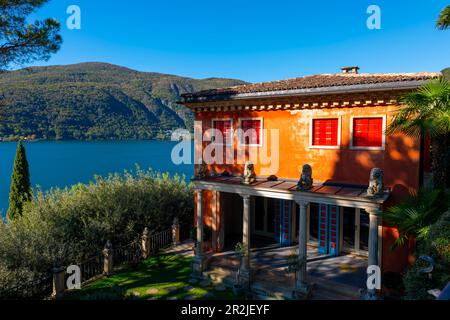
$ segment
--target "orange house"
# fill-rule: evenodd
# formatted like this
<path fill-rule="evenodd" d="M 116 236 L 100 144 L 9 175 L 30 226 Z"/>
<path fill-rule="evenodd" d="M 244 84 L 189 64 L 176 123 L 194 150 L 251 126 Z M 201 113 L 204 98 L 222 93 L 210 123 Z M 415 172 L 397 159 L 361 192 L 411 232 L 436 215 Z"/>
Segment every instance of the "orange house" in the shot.
<path fill-rule="evenodd" d="M 324 255 L 338 256 L 351 253 L 367 259 L 367 265 L 379 266 L 383 272 L 403 270 L 408 262 L 408 248 L 389 250 L 398 231 L 382 222 L 379 214 L 387 206 L 397 203 L 411 190 L 417 190 L 421 184 L 423 173 L 419 141 L 401 134 L 386 135 L 385 130 L 400 107 L 397 100 L 401 94 L 415 89 L 440 73 L 360 74 L 357 67 L 342 68 L 342 73 L 314 75 L 285 80 L 210 90 L 183 95 L 183 104 L 195 112 L 196 150 L 196 212 L 197 246 L 194 267 L 198 273 L 207 269 L 207 256 L 231 248 L 239 241 L 246 245 L 247 253 L 241 266 L 241 278 L 252 282 L 251 249 L 257 241 L 282 246 L 298 245 L 299 260 L 305 261 L 310 247 Z M 307 263 L 303 264 L 298 274 L 298 290 L 308 289 Z M 371 170 L 378 167 L 382 174 L 371 180 Z M 375 194 L 368 192 L 369 185 L 379 189 Z M 250 164 L 244 171 L 249 160 L 253 164 L 254 175 Z"/>

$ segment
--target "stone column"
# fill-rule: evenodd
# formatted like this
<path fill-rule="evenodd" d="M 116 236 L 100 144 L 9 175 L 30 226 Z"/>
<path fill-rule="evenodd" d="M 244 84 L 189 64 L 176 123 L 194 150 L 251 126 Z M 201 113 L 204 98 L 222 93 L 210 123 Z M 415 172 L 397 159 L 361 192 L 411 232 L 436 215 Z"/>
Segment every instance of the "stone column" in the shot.
<path fill-rule="evenodd" d="M 142 252 L 142 256 L 145 260 L 146 259 L 151 255 L 151 239 L 149 231 L 147 227 L 145 227 L 143 232 L 141 242 Z"/>
<path fill-rule="evenodd" d="M 243 234 L 242 243 L 246 250 L 242 259 L 242 262 L 240 266 L 240 281 L 242 286 L 246 289 L 250 288 L 251 279 L 250 254 L 250 225 L 251 203 L 251 196 L 247 195 L 242 195 L 243 201 Z"/>
<path fill-rule="evenodd" d="M 297 203 L 300 209 L 299 224 L 299 249 L 298 253 L 299 257 L 299 263 L 302 265 L 298 273 L 297 282 L 296 286 L 298 290 L 305 290 L 307 287 L 307 243 L 307 213 L 309 202 L 301 200 L 299 202 L 297 199 Z"/>
<path fill-rule="evenodd" d="M 212 194 L 212 247 L 213 251 L 217 252 L 218 250 L 218 235 L 217 228 L 218 224 L 217 219 L 217 191 L 213 191 Z"/>
<path fill-rule="evenodd" d="M 180 226 L 179 221 L 177 217 L 175 217 L 173 221 L 172 228 L 172 241 L 174 246 L 180 244 Z"/>
<path fill-rule="evenodd" d="M 245 254 L 242 265 L 242 271 L 250 270 L 250 212 L 251 196 L 247 195 L 243 195 L 243 238 L 242 242 L 245 247 L 247 252 Z"/>
<path fill-rule="evenodd" d="M 197 192 L 196 219 L 196 241 L 197 239 L 196 248 L 196 254 L 194 258 L 193 265 L 193 270 L 195 275 L 200 275 L 204 270 L 203 242 L 203 218 L 204 220 L 203 213 L 203 193 L 202 189 L 197 189 L 196 194 Z"/>
<path fill-rule="evenodd" d="M 106 244 L 105 243 L 105 248 L 103 249 L 104 263 L 104 269 L 103 273 L 107 276 L 109 276 L 112 274 L 113 270 L 113 250 L 112 243 L 108 240 Z"/>
<path fill-rule="evenodd" d="M 61 267 L 59 268 L 55 268 L 52 270 L 53 274 L 53 291 L 52 296 L 57 299 L 59 299 L 63 297 L 65 292 L 65 269 Z"/>
<path fill-rule="evenodd" d="M 221 200 L 222 196 L 221 196 L 220 192 L 218 192 L 217 199 L 217 207 L 219 211 L 219 216 L 218 223 L 219 221 L 218 238 L 218 249 L 220 253 L 224 250 L 225 232 L 225 212 L 222 208 Z"/>
<path fill-rule="evenodd" d="M 365 210 L 368 212 L 370 221 L 369 224 L 369 229 L 368 252 L 368 266 L 380 266 L 379 259 L 379 253 L 378 255 L 379 247 L 378 240 L 379 218 L 380 210 L 369 208 Z M 369 289 L 368 292 L 372 298 L 376 296 L 376 289 Z"/>
<path fill-rule="evenodd" d="M 201 189 L 197 190 L 197 204 L 196 211 L 197 209 L 196 216 L 196 237 L 197 243 L 196 252 L 196 256 L 202 256 L 203 254 L 203 225 L 204 221 L 203 212 L 203 192 Z"/>

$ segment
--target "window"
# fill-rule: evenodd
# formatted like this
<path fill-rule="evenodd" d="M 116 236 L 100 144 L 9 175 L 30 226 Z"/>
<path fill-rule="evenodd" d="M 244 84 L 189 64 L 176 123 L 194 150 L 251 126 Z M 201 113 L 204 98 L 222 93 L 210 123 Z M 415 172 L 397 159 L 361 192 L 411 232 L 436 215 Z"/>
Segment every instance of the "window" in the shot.
<path fill-rule="evenodd" d="M 376 148 L 374 149 L 384 148 L 384 138 L 383 134 L 385 123 L 384 117 L 367 117 L 365 118 L 353 118 L 352 127 L 352 147 L 359 148 Z"/>
<path fill-rule="evenodd" d="M 317 146 L 328 147 L 335 147 L 339 146 L 340 141 L 339 136 L 339 119 L 312 119 L 311 138 L 311 147 Z"/>
<path fill-rule="evenodd" d="M 230 119 L 225 120 L 219 119 L 213 119 L 212 122 L 212 127 L 213 129 L 217 129 L 222 135 L 222 143 L 228 145 L 232 145 L 233 143 L 233 129 L 232 120 Z M 213 135 L 212 141 L 216 140 L 214 136 Z"/>
<path fill-rule="evenodd" d="M 240 127 L 242 131 L 239 138 L 239 142 L 241 145 L 256 146 L 261 146 L 262 144 L 263 123 L 262 119 L 258 118 L 240 118 Z"/>

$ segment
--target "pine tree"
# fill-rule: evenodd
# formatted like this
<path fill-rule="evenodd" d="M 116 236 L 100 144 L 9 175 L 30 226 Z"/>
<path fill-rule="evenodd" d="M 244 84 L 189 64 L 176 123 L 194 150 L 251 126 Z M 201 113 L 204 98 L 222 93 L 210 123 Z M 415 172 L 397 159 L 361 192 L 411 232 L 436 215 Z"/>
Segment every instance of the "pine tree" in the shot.
<path fill-rule="evenodd" d="M 9 198 L 9 208 L 7 213 L 8 219 L 13 219 L 22 213 L 23 204 L 28 201 L 32 200 L 32 194 L 30 181 L 29 168 L 28 161 L 27 161 L 25 149 L 21 141 L 19 141 L 14 162 Z"/>

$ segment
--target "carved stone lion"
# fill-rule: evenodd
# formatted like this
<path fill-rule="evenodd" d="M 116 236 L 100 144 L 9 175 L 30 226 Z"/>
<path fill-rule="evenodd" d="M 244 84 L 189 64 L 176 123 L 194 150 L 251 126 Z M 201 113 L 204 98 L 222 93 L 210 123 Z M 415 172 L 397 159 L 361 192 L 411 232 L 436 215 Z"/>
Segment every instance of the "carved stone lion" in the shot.
<path fill-rule="evenodd" d="M 206 164 L 204 163 L 202 163 L 198 165 L 198 169 L 196 177 L 198 179 L 203 179 L 207 178 L 208 174 L 208 169 Z"/>
<path fill-rule="evenodd" d="M 246 184 L 250 184 L 256 181 L 256 175 L 254 171 L 254 166 L 252 162 L 247 162 L 245 165 L 243 177 L 243 183 Z"/>
<path fill-rule="evenodd" d="M 383 170 L 379 168 L 373 168 L 370 173 L 370 177 L 369 186 L 367 190 L 367 195 L 370 196 L 377 196 L 382 195 L 384 191 L 383 176 Z"/>
<path fill-rule="evenodd" d="M 311 166 L 309 164 L 305 164 L 304 166 L 303 164 L 300 180 L 298 181 L 297 188 L 299 190 L 307 190 L 311 189 L 312 185 L 313 185 L 312 170 Z"/>

